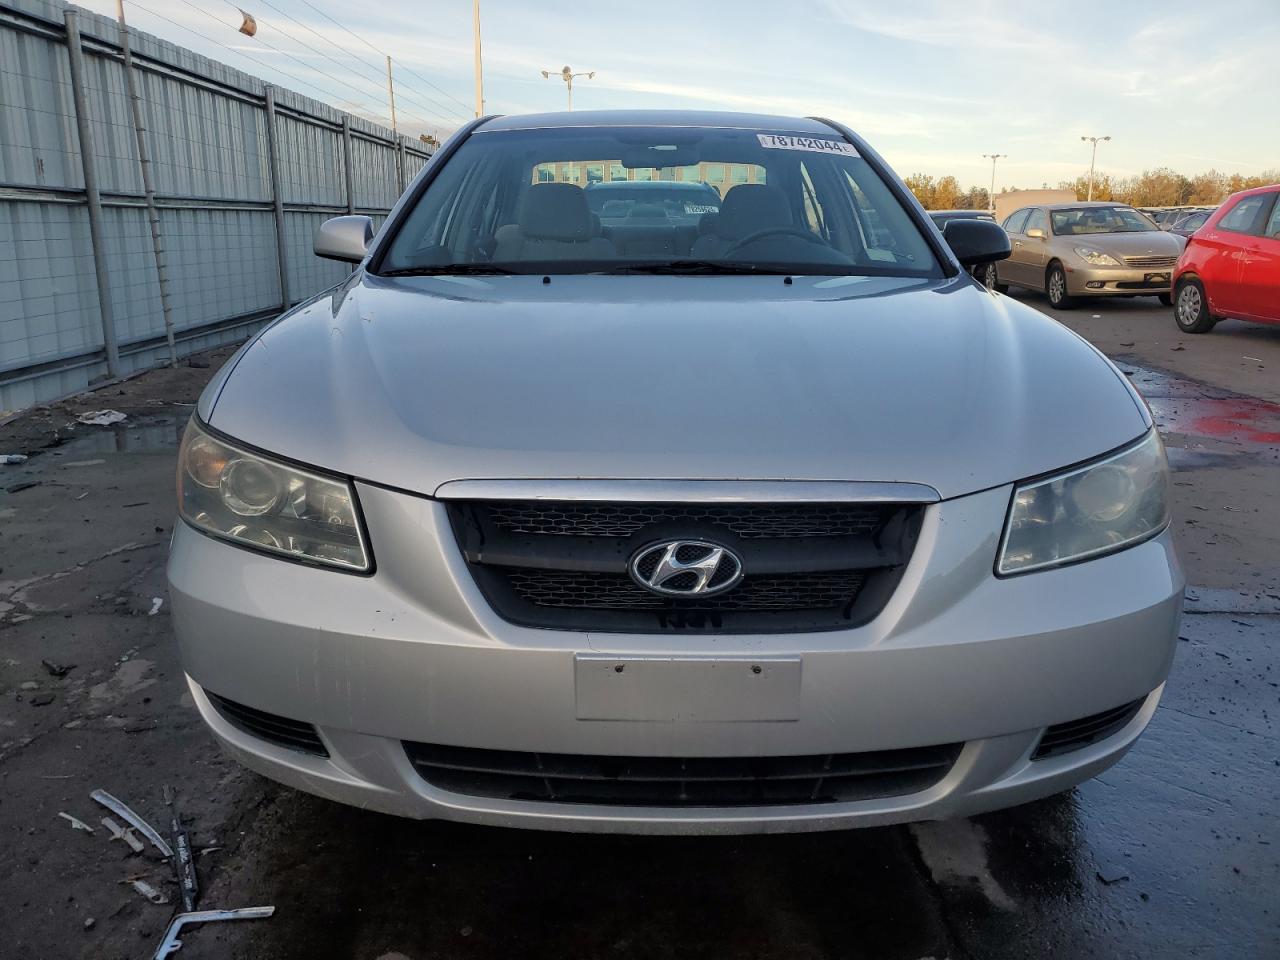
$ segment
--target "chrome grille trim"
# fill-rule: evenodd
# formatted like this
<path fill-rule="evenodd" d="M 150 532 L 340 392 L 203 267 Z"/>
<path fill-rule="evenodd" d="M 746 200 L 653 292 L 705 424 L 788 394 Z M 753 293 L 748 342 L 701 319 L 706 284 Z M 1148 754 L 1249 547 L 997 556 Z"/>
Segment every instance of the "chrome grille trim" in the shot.
<path fill-rule="evenodd" d="M 941 501 L 940 493 L 931 486 L 910 482 L 777 480 L 547 479 L 469 479 L 448 481 L 435 490 L 434 497 L 443 500 L 541 500 L 640 503 L 792 503 L 869 503 L 929 504 Z"/>

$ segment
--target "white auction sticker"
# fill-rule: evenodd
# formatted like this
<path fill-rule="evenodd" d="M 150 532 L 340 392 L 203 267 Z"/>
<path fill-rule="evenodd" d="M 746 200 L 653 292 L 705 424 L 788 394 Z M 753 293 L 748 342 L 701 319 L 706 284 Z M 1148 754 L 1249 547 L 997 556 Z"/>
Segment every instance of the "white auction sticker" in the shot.
<path fill-rule="evenodd" d="M 771 149 L 783 149 L 858 156 L 857 148 L 845 141 L 800 136 L 773 134 L 757 134 L 761 147 Z"/>

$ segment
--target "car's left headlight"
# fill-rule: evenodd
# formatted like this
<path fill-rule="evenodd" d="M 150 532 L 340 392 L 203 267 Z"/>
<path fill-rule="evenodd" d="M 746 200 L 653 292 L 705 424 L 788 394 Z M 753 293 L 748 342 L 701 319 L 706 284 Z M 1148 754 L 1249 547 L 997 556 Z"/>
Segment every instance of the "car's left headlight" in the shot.
<path fill-rule="evenodd" d="M 312 563 L 358 572 L 368 572 L 370 564 L 351 483 L 343 479 L 318 475 L 217 438 L 192 419 L 187 427 L 179 453 L 177 489 L 181 517 L 201 532 L 245 547 Z"/>
<path fill-rule="evenodd" d="M 1110 255 L 1093 247 L 1084 246 L 1074 247 L 1074 252 L 1086 262 L 1092 265 L 1099 266 L 1120 266 L 1119 261 Z"/>
<path fill-rule="evenodd" d="M 1141 441 L 1111 456 L 1051 477 L 1017 484 L 1010 507 L 996 570 L 1002 576 L 1023 573 L 1104 555 L 1138 543 L 1159 534 L 1169 523 L 1168 498 L 1169 470 L 1162 442 L 1154 428 Z"/>

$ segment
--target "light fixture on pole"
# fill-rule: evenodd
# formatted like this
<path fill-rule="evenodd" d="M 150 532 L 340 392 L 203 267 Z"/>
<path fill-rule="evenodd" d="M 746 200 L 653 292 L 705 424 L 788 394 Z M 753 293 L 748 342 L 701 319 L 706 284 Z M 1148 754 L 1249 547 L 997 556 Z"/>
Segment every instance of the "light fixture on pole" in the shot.
<path fill-rule="evenodd" d="M 994 191 L 996 163 L 998 159 L 1007 158 L 1008 155 L 996 154 L 983 154 L 984 158 L 991 159 L 992 163 L 992 168 L 991 183 L 988 196 L 989 205 L 988 206 L 989 211 L 994 212 Z"/>
<path fill-rule="evenodd" d="M 541 75 L 545 80 L 556 76 L 566 83 L 568 95 L 568 111 L 573 110 L 573 79 L 579 77 L 594 78 L 596 72 L 573 72 L 570 67 L 566 65 L 557 74 L 546 70 L 541 71 Z"/>
<path fill-rule="evenodd" d="M 1101 141 L 1110 141 L 1111 136 L 1093 137 L 1081 136 L 1082 142 L 1092 142 L 1092 154 L 1089 175 L 1087 200 L 1091 201 L 1093 189 L 1097 144 Z"/>

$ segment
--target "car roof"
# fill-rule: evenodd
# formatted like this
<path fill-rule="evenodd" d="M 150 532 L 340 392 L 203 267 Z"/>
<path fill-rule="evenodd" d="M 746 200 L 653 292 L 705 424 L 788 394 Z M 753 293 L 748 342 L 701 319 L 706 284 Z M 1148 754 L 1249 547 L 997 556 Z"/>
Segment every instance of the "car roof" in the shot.
<path fill-rule="evenodd" d="M 839 131 L 825 122 L 812 118 L 802 118 L 750 113 L 686 110 L 598 110 L 594 111 L 566 111 L 487 118 L 475 132 L 560 128 L 630 126 L 696 126 L 791 132 L 840 137 Z"/>
<path fill-rule="evenodd" d="M 1044 204 L 1034 204 L 1029 206 L 1040 207 L 1050 211 L 1057 210 L 1064 210 L 1084 208 L 1114 207 L 1118 206 L 1132 208 L 1130 204 L 1120 201 L 1078 201 L 1076 202 L 1063 202 Z"/>
<path fill-rule="evenodd" d="M 1261 194 L 1265 194 L 1280 191 L 1280 183 L 1247 189 L 1236 192 L 1230 197 L 1240 197 Z"/>
<path fill-rule="evenodd" d="M 946 215 L 949 216 L 978 216 L 991 217 L 992 213 L 988 210 L 970 209 L 947 209 L 945 210 L 931 210 L 927 211 L 930 216 Z"/>

